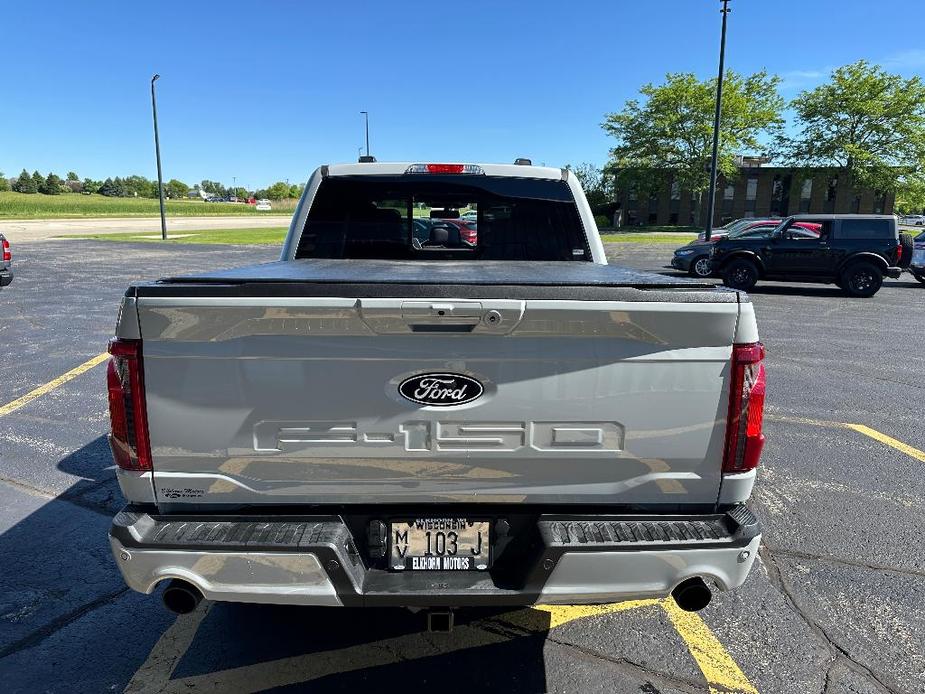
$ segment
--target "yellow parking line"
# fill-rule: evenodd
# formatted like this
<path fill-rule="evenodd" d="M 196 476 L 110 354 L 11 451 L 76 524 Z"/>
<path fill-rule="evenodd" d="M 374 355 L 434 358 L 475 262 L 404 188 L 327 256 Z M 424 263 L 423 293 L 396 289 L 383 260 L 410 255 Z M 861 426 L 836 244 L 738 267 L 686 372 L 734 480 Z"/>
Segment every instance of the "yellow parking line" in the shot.
<path fill-rule="evenodd" d="M 843 428 L 858 432 L 920 461 L 925 463 L 925 452 L 868 426 L 861 424 L 831 421 L 781 415 L 769 414 L 768 420 L 809 425 L 832 428 Z"/>
<path fill-rule="evenodd" d="M 660 603 L 685 643 L 707 681 L 711 694 L 741 693 L 746 694 L 757 694 L 757 690 L 751 683 L 727 651 L 698 614 L 681 610 L 670 597 Z"/>
<path fill-rule="evenodd" d="M 0 417 L 9 414 L 23 407 L 38 398 L 50 392 L 108 359 L 108 352 L 98 355 L 47 383 L 38 387 L 17 399 L 0 407 Z"/>
<path fill-rule="evenodd" d="M 909 445 L 869 427 L 859 424 L 845 424 L 847 428 L 856 431 L 904 453 L 922 462 L 925 462 L 925 452 Z"/>

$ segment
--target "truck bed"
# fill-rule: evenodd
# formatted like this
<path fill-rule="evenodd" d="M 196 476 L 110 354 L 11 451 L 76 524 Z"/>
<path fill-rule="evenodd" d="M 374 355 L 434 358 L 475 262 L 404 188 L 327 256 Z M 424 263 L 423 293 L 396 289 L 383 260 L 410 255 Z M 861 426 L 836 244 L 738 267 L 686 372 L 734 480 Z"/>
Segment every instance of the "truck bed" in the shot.
<path fill-rule="evenodd" d="M 361 298 L 387 296 L 406 298 L 415 296 L 473 298 L 543 299 L 693 303 L 734 303 L 748 300 L 746 295 L 717 286 L 713 283 L 638 271 L 625 267 L 584 262 L 420 261 L 349 260 L 310 259 L 265 263 L 194 275 L 167 277 L 157 282 L 135 285 L 126 294 L 141 297 L 199 297 L 350 296 Z"/>

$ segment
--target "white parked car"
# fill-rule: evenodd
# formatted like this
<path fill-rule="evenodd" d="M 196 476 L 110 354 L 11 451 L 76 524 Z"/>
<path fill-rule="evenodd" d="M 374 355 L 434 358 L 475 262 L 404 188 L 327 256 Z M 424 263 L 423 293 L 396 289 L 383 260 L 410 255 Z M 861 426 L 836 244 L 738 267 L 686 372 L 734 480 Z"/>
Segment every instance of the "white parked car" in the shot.
<path fill-rule="evenodd" d="M 907 215 L 900 218 L 900 222 L 905 225 L 925 226 L 925 215 Z"/>
<path fill-rule="evenodd" d="M 258 200 L 255 209 L 258 211 L 270 211 L 272 208 L 269 200 L 265 199 L 260 199 L 262 200 Z"/>
<path fill-rule="evenodd" d="M 478 222 L 478 215 L 477 210 L 471 210 L 462 214 L 460 217 L 461 220 L 467 222 Z"/>

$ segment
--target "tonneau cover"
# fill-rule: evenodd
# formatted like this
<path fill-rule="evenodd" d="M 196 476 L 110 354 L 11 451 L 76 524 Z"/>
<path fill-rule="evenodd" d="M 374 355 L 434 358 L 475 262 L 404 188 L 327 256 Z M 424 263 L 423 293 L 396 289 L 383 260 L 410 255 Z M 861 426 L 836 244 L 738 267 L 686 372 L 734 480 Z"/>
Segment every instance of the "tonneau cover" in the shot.
<path fill-rule="evenodd" d="M 266 263 L 194 275 L 163 278 L 156 283 L 136 285 L 128 293 L 137 296 L 281 296 L 285 295 L 416 296 L 480 296 L 484 294 L 514 298 L 567 298 L 572 299 L 695 302 L 735 302 L 741 299 L 739 293 L 717 287 L 714 283 L 644 272 L 624 267 L 583 262 L 480 261 L 414 261 L 301 259 Z"/>

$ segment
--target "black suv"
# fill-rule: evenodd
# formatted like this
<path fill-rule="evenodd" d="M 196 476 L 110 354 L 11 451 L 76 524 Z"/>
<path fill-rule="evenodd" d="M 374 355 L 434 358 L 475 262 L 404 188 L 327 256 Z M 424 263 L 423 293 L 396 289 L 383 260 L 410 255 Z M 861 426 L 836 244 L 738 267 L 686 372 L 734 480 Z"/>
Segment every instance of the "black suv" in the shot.
<path fill-rule="evenodd" d="M 738 289 L 750 289 L 759 279 L 827 283 L 836 283 L 848 296 L 871 297 L 879 290 L 884 276 L 898 278 L 911 259 L 911 243 L 901 240 L 896 217 L 891 215 L 799 215 L 787 218 L 772 232 L 756 237 L 725 238 L 716 242 L 711 253 L 711 266 L 727 286 Z M 818 230 L 818 236 L 799 233 L 791 229 L 797 222 Z"/>

